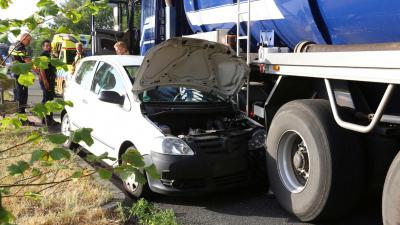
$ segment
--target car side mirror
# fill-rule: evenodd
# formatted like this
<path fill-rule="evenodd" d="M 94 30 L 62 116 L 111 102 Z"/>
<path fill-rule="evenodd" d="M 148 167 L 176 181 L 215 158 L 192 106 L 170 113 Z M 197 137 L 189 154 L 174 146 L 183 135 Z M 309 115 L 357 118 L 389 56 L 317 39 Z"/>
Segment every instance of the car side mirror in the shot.
<path fill-rule="evenodd" d="M 121 96 L 121 95 L 114 91 L 101 91 L 100 93 L 99 100 L 106 102 L 115 104 L 122 105 L 124 104 L 125 96 Z"/>

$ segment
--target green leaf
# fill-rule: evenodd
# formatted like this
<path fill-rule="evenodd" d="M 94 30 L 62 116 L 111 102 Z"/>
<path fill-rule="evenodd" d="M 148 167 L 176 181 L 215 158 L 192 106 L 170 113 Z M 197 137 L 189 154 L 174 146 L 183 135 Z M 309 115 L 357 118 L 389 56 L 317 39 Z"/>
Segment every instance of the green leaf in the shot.
<path fill-rule="evenodd" d="M 118 168 L 114 168 L 114 172 L 123 180 L 125 180 L 129 178 L 133 173 L 134 172 L 120 167 L 116 167 Z"/>
<path fill-rule="evenodd" d="M 65 14 L 65 16 L 69 19 L 74 23 L 78 23 L 81 19 L 82 18 L 82 14 L 77 11 L 78 10 L 72 9 L 70 10 L 68 10 Z"/>
<path fill-rule="evenodd" d="M 17 115 L 16 113 L 16 118 L 20 120 L 21 121 L 27 121 L 28 119 L 27 115 L 26 114 L 22 114 L 18 113 Z"/>
<path fill-rule="evenodd" d="M 9 23 L 10 26 L 13 27 L 20 27 L 24 25 L 26 23 L 22 20 L 16 19 L 12 20 L 10 20 Z"/>
<path fill-rule="evenodd" d="M 89 155 L 86 155 L 85 159 L 89 162 L 93 163 L 94 162 L 98 159 L 97 158 L 96 156 L 92 154 L 87 154 Z"/>
<path fill-rule="evenodd" d="M 42 174 L 40 170 L 36 168 L 33 168 L 31 172 L 32 174 L 32 176 L 40 176 Z"/>
<path fill-rule="evenodd" d="M 13 164 L 8 167 L 9 174 L 13 176 L 20 175 L 21 175 L 29 168 L 29 164 L 27 162 L 23 161 L 19 161 L 17 164 Z"/>
<path fill-rule="evenodd" d="M 37 33 L 41 33 L 39 34 L 43 37 L 44 36 L 53 36 L 53 30 L 50 29 L 46 27 L 39 27 Z"/>
<path fill-rule="evenodd" d="M 0 24 L 0 31 L 1 33 L 9 31 L 10 27 L 2 24 Z"/>
<path fill-rule="evenodd" d="M 136 150 L 131 149 L 127 151 L 122 155 L 122 159 L 124 163 L 128 163 L 136 167 L 140 168 L 145 166 L 144 158 L 143 157 L 140 153 L 140 152 Z"/>
<path fill-rule="evenodd" d="M 93 15 L 97 15 L 99 12 L 101 8 L 93 3 L 89 1 L 88 1 L 82 6 L 82 10 L 86 13 L 85 14 Z"/>
<path fill-rule="evenodd" d="M 8 68 L 6 67 L 4 67 L 0 66 L 0 74 L 4 75 L 5 77 L 7 73 L 8 72 Z"/>
<path fill-rule="evenodd" d="M 36 151 L 32 152 L 30 163 L 31 164 L 32 164 L 37 161 L 45 159 L 45 156 L 47 156 L 48 152 L 38 149 L 40 150 L 34 150 Z"/>
<path fill-rule="evenodd" d="M 8 117 L 6 117 L 2 119 L 1 118 L 0 122 L 2 129 L 5 129 L 11 125 L 11 121 L 12 119 Z"/>
<path fill-rule="evenodd" d="M 63 69 L 64 71 L 68 71 L 68 69 L 67 64 L 66 64 L 58 59 L 50 59 L 50 61 L 51 65 L 55 67 L 58 71 L 59 70 Z"/>
<path fill-rule="evenodd" d="M 28 87 L 33 85 L 35 78 L 34 74 L 30 72 L 29 72 L 25 74 L 20 74 L 18 78 L 18 83 L 24 86 Z"/>
<path fill-rule="evenodd" d="M 11 71 L 16 74 L 26 74 L 32 69 L 33 63 L 26 63 L 14 62 L 11 68 Z"/>
<path fill-rule="evenodd" d="M 12 2 L 12 0 L 0 0 L 0 8 L 3 9 L 7 9 Z"/>
<path fill-rule="evenodd" d="M 54 134 L 47 136 L 47 139 L 51 142 L 55 144 L 61 144 L 66 143 L 64 142 L 68 140 L 68 137 L 62 134 Z"/>
<path fill-rule="evenodd" d="M 15 220 L 15 217 L 8 211 L 0 205 L 0 224 L 9 224 Z M 1 3 L 2 0 L 0 0 Z"/>
<path fill-rule="evenodd" d="M 143 171 L 142 173 L 139 169 L 135 168 L 133 170 L 135 177 L 135 181 L 141 184 L 145 184 L 147 180 L 146 179 L 143 173 Z"/>
<path fill-rule="evenodd" d="M 49 152 L 50 155 L 52 159 L 56 160 L 60 160 L 64 158 L 66 159 L 70 159 L 71 155 L 69 151 L 63 148 L 55 148 Z"/>
<path fill-rule="evenodd" d="M 86 160 L 92 163 L 95 162 L 100 162 L 105 159 L 109 159 L 110 160 L 115 161 L 116 159 L 112 157 L 108 157 L 108 152 L 106 152 L 102 154 L 98 156 L 97 156 L 90 154 L 86 156 Z"/>
<path fill-rule="evenodd" d="M 82 171 L 77 171 L 73 173 L 71 177 L 72 180 L 75 181 L 79 179 L 81 177 L 82 177 L 83 174 Z"/>
<path fill-rule="evenodd" d="M 69 100 L 65 101 L 61 99 L 58 98 L 54 100 L 53 101 L 65 107 L 66 106 L 73 107 L 73 103 L 70 101 Z"/>
<path fill-rule="evenodd" d="M 60 26 L 56 31 L 56 33 L 72 33 L 70 29 L 64 26 Z"/>
<path fill-rule="evenodd" d="M 42 137 L 37 131 L 33 131 L 28 137 L 27 141 L 30 142 L 34 143 L 35 144 L 39 143 L 42 139 Z"/>
<path fill-rule="evenodd" d="M 18 128 L 22 127 L 22 122 L 17 118 L 12 118 L 11 120 L 11 124 L 16 128 Z"/>
<path fill-rule="evenodd" d="M 38 24 L 39 23 L 35 20 L 34 16 L 31 16 L 29 17 L 22 22 L 25 26 L 27 26 L 29 30 L 33 30 L 37 28 Z"/>
<path fill-rule="evenodd" d="M 105 179 L 103 180 L 107 180 L 111 179 L 112 175 L 112 174 L 113 173 L 108 170 L 103 168 L 99 168 L 97 171 L 99 174 L 100 178 Z"/>
<path fill-rule="evenodd" d="M 40 7 L 39 15 L 44 16 L 42 17 L 53 16 L 57 16 L 57 15 L 59 11 L 59 9 L 57 5 L 54 4 L 50 4 L 45 6 Z"/>
<path fill-rule="evenodd" d="M 24 196 L 30 198 L 34 200 L 40 200 L 43 196 L 39 193 L 28 191 L 24 193 Z"/>
<path fill-rule="evenodd" d="M 49 59 L 48 57 L 44 56 L 40 56 L 38 57 L 34 57 L 32 61 L 36 68 L 37 67 L 41 69 L 48 69 L 48 65 L 50 60 Z"/>
<path fill-rule="evenodd" d="M 2 194 L 9 195 L 10 193 L 10 189 L 8 188 L 0 188 L 0 194 Z"/>
<path fill-rule="evenodd" d="M 9 31 L 15 36 L 18 36 L 21 32 L 21 30 L 19 29 L 14 29 L 12 30 Z"/>
<path fill-rule="evenodd" d="M 36 104 L 32 110 L 31 112 L 35 115 L 42 119 L 46 117 L 48 110 L 47 112 L 47 108 L 44 105 L 40 104 Z"/>
<path fill-rule="evenodd" d="M 117 160 L 115 158 L 111 157 L 108 156 L 108 152 L 104 152 L 104 153 L 98 156 L 97 159 L 99 161 L 104 159 L 108 159 L 113 161 Z"/>
<path fill-rule="evenodd" d="M 0 120 L 1 127 L 2 129 L 6 129 L 8 127 L 12 125 L 16 129 L 21 127 L 22 125 L 22 123 L 18 117 L 10 118 L 12 117 L 6 117 Z"/>
<path fill-rule="evenodd" d="M 81 141 L 82 141 L 88 145 L 89 146 L 90 146 L 94 143 L 92 138 L 91 136 L 91 132 L 94 130 L 90 128 L 83 128 L 76 130 L 72 135 L 72 140 L 74 143 L 78 143 Z"/>
<path fill-rule="evenodd" d="M 160 179 L 160 177 L 159 173 L 158 173 L 156 168 L 154 164 L 150 165 L 152 166 L 146 167 L 144 168 L 148 175 L 149 175 L 154 179 Z"/>
<path fill-rule="evenodd" d="M 50 167 L 54 165 L 54 162 L 52 161 L 42 161 L 40 164 L 41 166 L 46 167 Z M 51 159 L 50 156 L 49 159 Z"/>
<path fill-rule="evenodd" d="M 64 109 L 64 105 L 57 103 L 59 102 L 53 101 L 49 101 L 45 103 L 45 106 L 47 110 L 47 114 L 49 115 L 50 113 L 59 112 L 63 110 Z"/>
<path fill-rule="evenodd" d="M 50 0 L 41 0 L 35 5 L 40 8 L 41 7 L 49 5 L 54 4 L 54 1 Z"/>

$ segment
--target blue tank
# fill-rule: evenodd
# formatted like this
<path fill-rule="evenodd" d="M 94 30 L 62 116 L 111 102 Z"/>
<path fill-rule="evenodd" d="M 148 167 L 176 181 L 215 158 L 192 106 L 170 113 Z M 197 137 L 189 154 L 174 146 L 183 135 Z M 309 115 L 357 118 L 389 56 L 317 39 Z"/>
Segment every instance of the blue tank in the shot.
<path fill-rule="evenodd" d="M 373 43 L 396 42 L 400 41 L 400 0 L 366 0 L 252 0 L 251 3 L 251 32 L 253 48 L 256 48 L 255 44 L 260 41 L 260 31 L 275 31 L 277 42 L 292 48 L 299 42 L 303 40 L 310 40 L 320 44 L 352 44 Z M 236 34 L 236 13 L 237 8 L 235 0 L 184 0 L 184 9 L 190 26 L 193 32 L 205 32 L 217 29 L 229 29 L 231 34 Z M 247 2 L 241 1 L 241 6 L 244 11 L 247 6 Z M 243 23 L 241 25 L 242 36 L 243 35 L 247 24 Z"/>

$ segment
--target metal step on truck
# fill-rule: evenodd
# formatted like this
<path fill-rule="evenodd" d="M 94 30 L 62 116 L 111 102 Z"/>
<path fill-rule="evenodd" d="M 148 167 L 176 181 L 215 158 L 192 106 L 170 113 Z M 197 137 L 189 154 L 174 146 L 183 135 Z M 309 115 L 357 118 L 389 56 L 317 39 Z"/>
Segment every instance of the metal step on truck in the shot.
<path fill-rule="evenodd" d="M 244 57 L 252 71 L 236 100 L 238 106 L 250 117 L 264 125 L 266 132 L 266 162 L 271 189 L 282 207 L 303 221 L 327 220 L 337 218 L 351 212 L 363 198 L 370 198 L 375 193 L 382 194 L 382 212 L 384 225 L 400 224 L 400 104 L 400 90 L 395 88 L 400 84 L 400 2 L 395 0 L 380 1 L 376 0 L 339 0 L 335 1 L 317 0 L 253 0 L 249 1 L 231 0 L 147 0 L 134 2 L 141 10 L 140 50 L 143 55 L 150 48 L 171 37 L 185 36 L 230 44 L 237 52 L 238 57 Z"/>

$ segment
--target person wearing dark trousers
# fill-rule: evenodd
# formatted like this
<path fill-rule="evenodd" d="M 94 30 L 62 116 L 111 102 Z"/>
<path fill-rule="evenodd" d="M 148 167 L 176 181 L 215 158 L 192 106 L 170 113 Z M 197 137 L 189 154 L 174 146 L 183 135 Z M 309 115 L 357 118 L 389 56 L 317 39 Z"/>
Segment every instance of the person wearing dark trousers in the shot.
<path fill-rule="evenodd" d="M 42 104 L 44 104 L 48 101 L 50 101 L 54 100 L 55 94 L 56 75 L 56 71 L 55 67 L 50 64 L 48 64 L 48 68 L 46 69 L 40 69 L 39 74 L 39 82 L 43 93 Z M 42 48 L 42 52 L 40 56 L 44 56 L 49 58 L 50 60 L 51 54 L 51 42 L 48 40 L 44 40 L 41 45 Z M 45 124 L 49 126 L 55 125 L 56 123 L 53 118 L 52 114 L 47 116 L 42 120 L 42 124 Z"/>
<path fill-rule="evenodd" d="M 31 37 L 32 36 L 27 33 L 23 33 L 17 42 L 10 46 L 9 50 L 9 54 L 11 57 L 13 63 L 17 62 L 22 63 L 27 63 L 31 62 L 31 57 L 30 57 L 26 48 L 28 47 L 31 41 Z M 27 105 L 28 95 L 28 87 L 22 85 L 18 83 L 19 74 L 12 73 L 14 74 L 12 74 L 16 81 L 16 87 L 14 90 L 14 100 L 18 102 L 19 106 L 19 113 L 26 114 L 25 110 Z"/>

